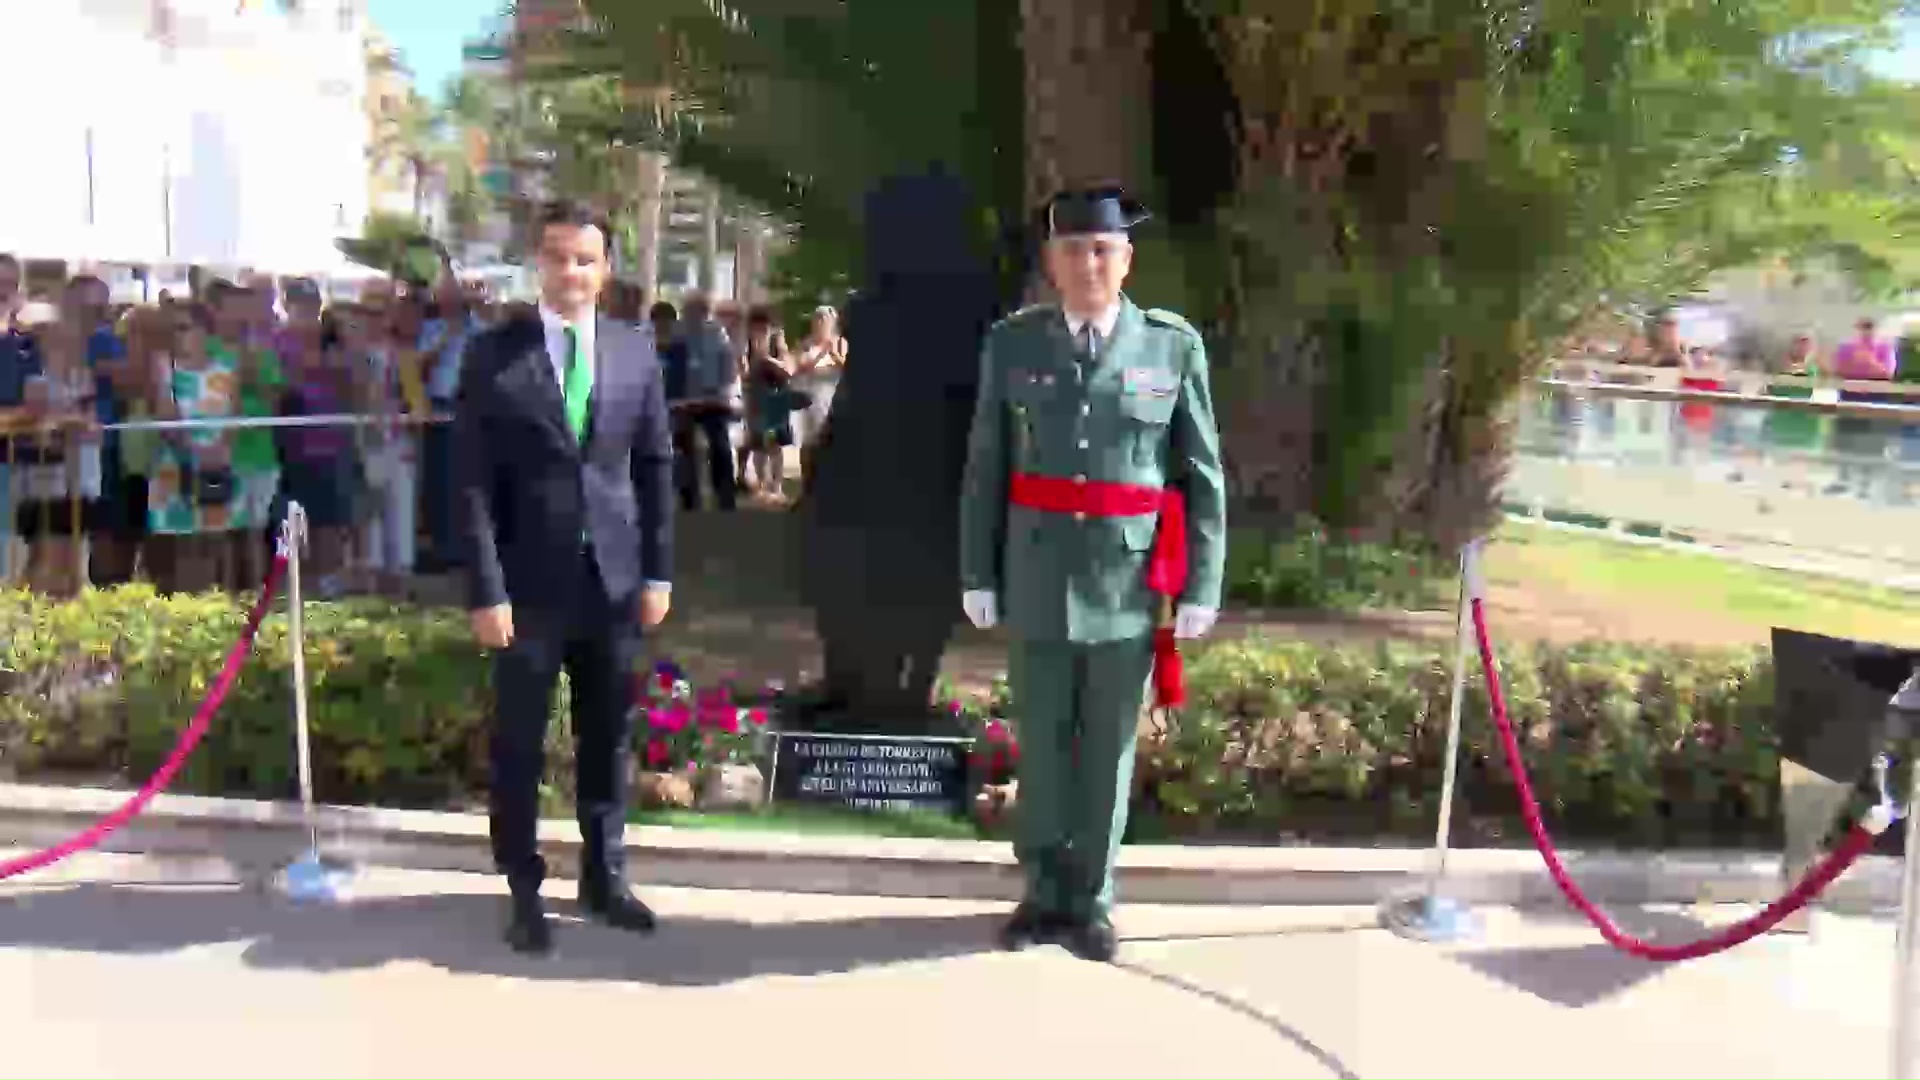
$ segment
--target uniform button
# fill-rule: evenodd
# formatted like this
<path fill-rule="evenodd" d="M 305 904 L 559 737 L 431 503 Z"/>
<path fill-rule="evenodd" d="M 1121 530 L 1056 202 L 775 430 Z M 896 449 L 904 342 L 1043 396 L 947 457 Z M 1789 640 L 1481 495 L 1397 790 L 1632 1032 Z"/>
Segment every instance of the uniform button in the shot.
<path fill-rule="evenodd" d="M 1079 441 L 1079 449 L 1085 450 L 1089 448 L 1089 442 L 1086 438 Z"/>
<path fill-rule="evenodd" d="M 1083 403 L 1081 410 L 1083 416 L 1090 414 L 1090 403 Z"/>
<path fill-rule="evenodd" d="M 1087 478 L 1085 474 L 1076 474 L 1074 478 L 1074 483 L 1082 485 L 1086 483 Z"/>
<path fill-rule="evenodd" d="M 1081 512 L 1075 512 L 1074 519 L 1079 522 L 1084 522 L 1088 515 L 1083 511 Z"/>

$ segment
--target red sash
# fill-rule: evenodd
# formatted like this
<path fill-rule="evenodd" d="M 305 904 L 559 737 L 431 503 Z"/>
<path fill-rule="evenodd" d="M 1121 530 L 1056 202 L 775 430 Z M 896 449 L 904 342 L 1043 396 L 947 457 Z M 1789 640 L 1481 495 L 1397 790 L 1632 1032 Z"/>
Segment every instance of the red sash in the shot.
<path fill-rule="evenodd" d="M 1103 518 L 1158 514 L 1158 521 L 1146 571 L 1146 584 L 1154 594 L 1175 600 L 1186 584 L 1189 568 L 1184 498 L 1179 490 L 1017 473 L 1012 476 L 1009 491 L 1009 504 L 1041 512 Z M 1184 703 L 1184 672 L 1172 625 L 1157 626 L 1153 640 L 1155 705 L 1173 708 Z"/>

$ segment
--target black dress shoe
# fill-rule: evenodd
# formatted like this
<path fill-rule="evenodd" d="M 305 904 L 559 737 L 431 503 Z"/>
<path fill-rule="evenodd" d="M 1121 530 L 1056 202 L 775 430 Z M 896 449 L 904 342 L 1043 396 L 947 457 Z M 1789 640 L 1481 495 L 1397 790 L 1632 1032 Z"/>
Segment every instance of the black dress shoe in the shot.
<path fill-rule="evenodd" d="M 1109 918 L 1105 916 L 1097 916 L 1090 919 L 1073 923 L 1067 930 L 1063 943 L 1070 953 L 1085 960 L 1103 963 L 1112 963 L 1117 953 L 1118 942 L 1116 932 Z"/>
<path fill-rule="evenodd" d="M 539 893 L 516 892 L 511 898 L 509 919 L 504 934 L 505 941 L 515 952 L 532 955 L 544 955 L 552 950 L 551 926 Z"/>
<path fill-rule="evenodd" d="M 1055 940 L 1062 924 L 1062 919 L 1045 911 L 1032 902 L 1021 902 L 999 932 L 999 941 L 1002 947 L 1009 951 L 1019 951 L 1030 945 L 1046 944 Z"/>
<path fill-rule="evenodd" d="M 652 933 L 656 928 L 658 920 L 650 908 L 624 888 L 607 888 L 589 887 L 583 884 L 579 896 L 580 906 L 588 915 L 615 928 L 643 934 Z"/>

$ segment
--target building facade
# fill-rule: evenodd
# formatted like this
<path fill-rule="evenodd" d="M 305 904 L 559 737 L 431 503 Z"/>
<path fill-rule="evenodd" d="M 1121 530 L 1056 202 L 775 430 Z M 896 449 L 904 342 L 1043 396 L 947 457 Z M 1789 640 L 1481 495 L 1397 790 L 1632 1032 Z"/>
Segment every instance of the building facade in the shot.
<path fill-rule="evenodd" d="M 0 5 L 0 40 L 7 41 L 12 85 L 58 88 L 9 110 L 10 143 L 34 148 L 34 167 L 0 170 L 0 251 L 71 262 L 248 269 L 277 273 L 326 273 L 342 264 L 333 240 L 357 233 L 368 206 L 363 0 L 77 0 Z"/>

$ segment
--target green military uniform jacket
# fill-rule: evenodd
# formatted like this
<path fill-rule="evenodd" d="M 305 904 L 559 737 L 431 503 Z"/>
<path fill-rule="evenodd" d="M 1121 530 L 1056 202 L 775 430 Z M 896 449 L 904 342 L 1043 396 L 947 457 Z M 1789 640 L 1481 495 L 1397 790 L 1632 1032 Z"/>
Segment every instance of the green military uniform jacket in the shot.
<path fill-rule="evenodd" d="M 1009 478 L 1018 471 L 1059 478 L 1181 489 L 1187 499 L 1189 574 L 1180 603 L 1219 608 L 1226 542 L 1224 483 L 1204 345 L 1198 332 L 1177 314 L 1139 308 L 1123 296 L 1116 326 L 1091 363 L 1085 363 L 1057 305 L 1030 306 L 993 326 L 986 338 L 961 505 L 961 571 L 964 590 L 994 590 L 1008 630 L 1022 640 L 1096 643 L 1148 636 L 1155 628 L 1160 600 L 1146 588 L 1146 567 L 1158 514 L 1101 519 L 1008 506 Z"/>

